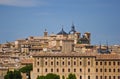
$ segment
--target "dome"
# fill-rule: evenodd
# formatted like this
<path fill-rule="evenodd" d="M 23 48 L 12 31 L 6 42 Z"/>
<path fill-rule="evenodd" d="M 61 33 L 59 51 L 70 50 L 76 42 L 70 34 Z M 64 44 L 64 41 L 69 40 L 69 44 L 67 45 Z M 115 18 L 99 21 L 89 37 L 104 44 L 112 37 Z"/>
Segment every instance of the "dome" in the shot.
<path fill-rule="evenodd" d="M 67 34 L 63 29 L 62 27 L 62 30 L 58 33 L 56 34 L 59 35 L 67 35 Z"/>

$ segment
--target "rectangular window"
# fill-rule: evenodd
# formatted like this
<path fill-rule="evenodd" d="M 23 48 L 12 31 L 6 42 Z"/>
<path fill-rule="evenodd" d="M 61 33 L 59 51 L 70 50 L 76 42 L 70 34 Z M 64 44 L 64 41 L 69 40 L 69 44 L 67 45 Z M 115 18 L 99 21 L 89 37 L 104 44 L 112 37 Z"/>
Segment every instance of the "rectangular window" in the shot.
<path fill-rule="evenodd" d="M 113 79 L 115 79 L 115 76 L 113 76 Z"/>
<path fill-rule="evenodd" d="M 53 69 L 51 69 L 51 72 L 53 72 Z"/>
<path fill-rule="evenodd" d="M 105 79 L 107 79 L 107 76 L 105 76 Z"/>
<path fill-rule="evenodd" d="M 116 64 L 114 60 L 113 65 L 115 65 Z"/>
<path fill-rule="evenodd" d="M 98 62 L 96 62 L 96 65 L 98 65 Z"/>
<path fill-rule="evenodd" d="M 37 72 L 39 72 L 39 68 L 38 67 Z"/>
<path fill-rule="evenodd" d="M 102 62 L 100 62 L 100 65 L 102 65 Z"/>
<path fill-rule="evenodd" d="M 68 72 L 70 72 L 70 69 L 68 69 Z"/>
<path fill-rule="evenodd" d="M 82 72 L 82 69 L 80 67 L 80 72 Z"/>
<path fill-rule="evenodd" d="M 64 69 L 62 69 L 62 72 L 64 72 Z"/>
<path fill-rule="evenodd" d="M 102 72 L 102 69 L 100 69 L 100 72 Z"/>
<path fill-rule="evenodd" d="M 80 76 L 80 79 L 82 79 L 82 76 Z"/>
<path fill-rule="evenodd" d="M 90 76 L 88 76 L 88 79 L 90 79 Z"/>
<path fill-rule="evenodd" d="M 76 62 L 74 60 L 74 65 L 76 65 Z"/>
<path fill-rule="evenodd" d="M 111 76 L 109 76 L 109 79 L 111 79 Z"/>
<path fill-rule="evenodd" d="M 47 72 L 47 68 L 46 67 L 45 72 Z"/>
<path fill-rule="evenodd" d="M 104 65 L 107 65 L 107 62 L 104 62 Z"/>
<path fill-rule="evenodd" d="M 74 72 L 76 72 L 76 69 L 74 69 Z"/>
<path fill-rule="evenodd" d="M 98 69 L 96 69 L 96 72 L 98 72 Z"/>
<path fill-rule="evenodd" d="M 98 79 L 98 76 L 96 76 L 96 79 Z"/>
<path fill-rule="evenodd" d="M 90 61 L 88 61 L 88 65 L 90 65 Z"/>
<path fill-rule="evenodd" d="M 59 69 L 57 69 L 57 72 L 59 72 Z"/>
<path fill-rule="evenodd" d="M 68 65 L 70 65 L 70 61 L 68 61 Z"/>
<path fill-rule="evenodd" d="M 102 76 L 100 76 L 100 79 L 102 79 Z"/>
<path fill-rule="evenodd" d="M 88 72 L 90 72 L 90 69 L 88 69 Z"/>
<path fill-rule="evenodd" d="M 109 65 L 111 65 L 111 62 L 109 62 Z"/>

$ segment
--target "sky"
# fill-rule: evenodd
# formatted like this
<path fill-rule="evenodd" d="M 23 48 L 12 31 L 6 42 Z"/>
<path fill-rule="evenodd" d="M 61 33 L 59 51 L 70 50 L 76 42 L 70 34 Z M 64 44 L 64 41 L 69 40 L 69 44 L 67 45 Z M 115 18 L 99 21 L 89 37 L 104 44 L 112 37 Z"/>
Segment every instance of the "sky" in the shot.
<path fill-rule="evenodd" d="M 108 44 L 114 45 L 116 44 L 120 44 L 120 0 L 0 0 L 0 43 L 5 43 L 6 41 L 10 42 L 20 39 L 26 38 L 30 36 L 43 36 L 43 32 L 44 32 L 46 28 L 49 34 L 53 33 L 57 34 L 62 28 L 63 27 L 66 32 L 69 32 L 73 23 L 74 23 L 76 31 L 80 32 L 82 35 L 86 32 L 90 32 L 91 34 L 91 44 L 92 44 L 96 45 L 100 43 L 105 44 L 108 42 Z"/>

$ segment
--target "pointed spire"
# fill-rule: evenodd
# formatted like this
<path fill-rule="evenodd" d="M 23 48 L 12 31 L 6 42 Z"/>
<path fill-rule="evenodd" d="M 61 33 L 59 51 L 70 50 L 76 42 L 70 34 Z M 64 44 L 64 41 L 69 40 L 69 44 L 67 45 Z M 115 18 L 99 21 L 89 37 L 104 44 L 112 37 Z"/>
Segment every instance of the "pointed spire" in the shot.
<path fill-rule="evenodd" d="M 70 29 L 69 34 L 72 34 L 76 32 L 75 27 L 73 22 L 72 21 L 71 31 Z"/>

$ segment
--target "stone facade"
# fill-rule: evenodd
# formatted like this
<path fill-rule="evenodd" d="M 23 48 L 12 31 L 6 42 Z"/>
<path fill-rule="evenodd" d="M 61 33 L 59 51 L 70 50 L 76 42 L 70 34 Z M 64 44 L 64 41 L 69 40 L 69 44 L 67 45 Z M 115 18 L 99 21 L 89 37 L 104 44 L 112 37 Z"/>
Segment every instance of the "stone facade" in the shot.
<path fill-rule="evenodd" d="M 32 79 L 36 79 L 38 75 L 45 75 L 49 73 L 54 73 L 60 75 L 60 78 L 62 79 L 62 76 L 65 76 L 66 79 L 68 76 L 68 74 L 73 73 L 76 75 L 77 79 L 120 79 L 120 66 L 119 68 L 120 64 L 120 55 L 115 54 L 115 55 L 108 54 L 104 55 L 93 54 L 89 53 L 83 54 L 77 53 L 73 52 L 75 53 L 59 53 L 55 54 L 51 53 L 42 53 L 34 55 L 33 56 L 34 59 L 33 70 L 31 73 Z M 109 58 L 106 58 L 107 57 Z"/>

